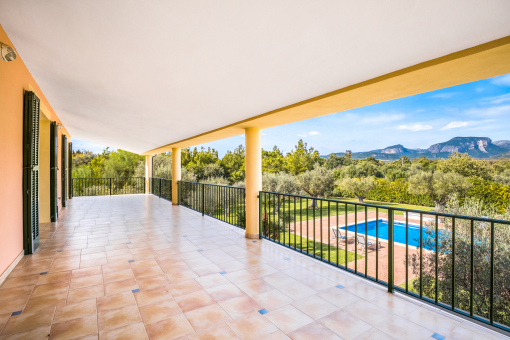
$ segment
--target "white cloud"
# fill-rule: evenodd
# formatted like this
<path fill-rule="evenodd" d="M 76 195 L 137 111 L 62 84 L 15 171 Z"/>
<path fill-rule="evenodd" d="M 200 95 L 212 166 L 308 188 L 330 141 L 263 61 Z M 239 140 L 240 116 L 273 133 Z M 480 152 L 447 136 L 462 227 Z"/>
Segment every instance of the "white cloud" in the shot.
<path fill-rule="evenodd" d="M 505 94 L 493 97 L 485 98 L 491 102 L 489 103 L 496 104 L 500 104 L 505 102 L 510 101 L 510 93 L 506 94 Z"/>
<path fill-rule="evenodd" d="M 430 98 L 434 98 L 447 99 L 459 94 L 461 93 L 459 92 L 445 92 L 441 93 L 438 93 L 431 96 L 428 97 Z"/>
<path fill-rule="evenodd" d="M 456 121 L 457 122 L 452 122 L 445 126 L 446 127 L 441 128 L 441 130 L 446 130 L 456 128 L 464 127 L 468 125 L 469 124 L 468 122 L 464 122 Z"/>
<path fill-rule="evenodd" d="M 492 82 L 493 84 L 501 86 L 510 86 L 510 74 L 505 75 L 501 76 L 500 76 L 493 79 Z"/>
<path fill-rule="evenodd" d="M 302 138 L 309 136 L 321 135 L 320 134 L 320 133 L 316 131 L 310 131 L 312 132 L 299 134 L 296 136 L 300 137 L 304 137 Z"/>
<path fill-rule="evenodd" d="M 432 126 L 424 124 L 409 124 L 407 125 L 401 125 L 397 127 L 397 129 L 402 130 L 419 131 L 424 130 L 428 130 L 432 129 Z"/>

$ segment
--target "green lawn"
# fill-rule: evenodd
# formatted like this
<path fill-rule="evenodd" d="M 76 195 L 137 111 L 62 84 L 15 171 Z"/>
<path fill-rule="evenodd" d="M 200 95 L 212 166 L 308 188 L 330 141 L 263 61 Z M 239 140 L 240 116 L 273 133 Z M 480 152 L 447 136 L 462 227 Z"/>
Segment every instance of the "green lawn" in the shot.
<path fill-rule="evenodd" d="M 318 241 L 310 240 L 304 237 L 302 237 L 293 233 L 285 232 L 278 241 L 287 245 L 300 249 L 311 254 L 315 254 L 316 256 L 321 257 L 321 249 L 322 251 L 322 258 L 336 264 L 338 254 L 338 263 L 341 265 L 345 265 L 345 250 L 341 248 L 336 248 L 332 243 L 329 247 L 329 258 L 328 255 L 328 244 L 322 243 Z M 354 261 L 356 254 L 353 252 L 347 251 L 347 263 Z M 363 256 L 358 254 L 357 257 L 359 259 L 365 258 Z M 315 245 L 315 251 L 313 250 Z"/>
<path fill-rule="evenodd" d="M 419 277 L 415 277 L 415 278 L 409 280 L 408 283 L 408 291 L 411 292 L 416 293 L 414 294 L 419 294 L 419 291 L 414 288 L 413 283 L 415 280 L 419 280 Z M 398 286 L 399 287 L 405 290 L 406 286 L 405 288 L 406 283 L 405 282 Z"/>
<path fill-rule="evenodd" d="M 322 217 L 333 216 L 331 217 L 342 216 L 345 214 L 345 203 L 330 203 L 322 201 L 317 201 L 318 209 L 308 208 L 311 203 L 311 199 L 295 199 L 291 197 L 291 201 L 287 201 L 279 208 L 282 213 L 284 209 L 286 215 L 290 213 L 290 214 L 295 216 L 295 221 L 318 219 Z M 387 213 L 386 207 L 395 208 L 400 208 L 427 211 L 433 211 L 434 208 L 404 204 L 390 203 L 365 200 L 365 203 L 380 206 L 379 212 L 383 213 Z M 347 204 L 347 214 L 354 213 L 356 208 L 356 205 Z M 350 202 L 357 202 L 357 199 L 347 198 L 332 198 L 335 199 Z M 365 211 L 365 207 L 361 206 L 357 206 L 358 213 Z M 375 211 L 377 208 L 368 207 L 366 211 Z M 395 211 L 395 215 L 403 215 L 403 212 L 399 211 Z M 336 224 L 336 218 L 331 220 L 332 225 Z M 345 218 L 343 222 L 341 218 L 339 218 L 339 224 L 344 224 Z M 262 213 L 264 213 L 264 204 L 262 208 Z M 266 209 L 268 209 L 270 205 L 265 205 Z M 273 207 L 273 203 L 271 200 L 271 208 Z"/>

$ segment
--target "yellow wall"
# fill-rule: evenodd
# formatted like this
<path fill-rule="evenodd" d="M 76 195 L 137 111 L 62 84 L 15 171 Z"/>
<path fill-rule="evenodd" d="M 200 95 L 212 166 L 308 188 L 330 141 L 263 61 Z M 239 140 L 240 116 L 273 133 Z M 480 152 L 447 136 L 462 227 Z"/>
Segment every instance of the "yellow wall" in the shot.
<path fill-rule="evenodd" d="M 22 190 L 23 144 L 23 96 L 25 90 L 34 91 L 41 101 L 41 107 L 44 114 L 48 115 L 51 120 L 61 123 L 59 119 L 22 60 L 22 56 L 18 55 L 18 59 L 9 63 L 0 61 L 0 160 L 0 218 L 0 276 L 23 250 Z M 0 25 L 0 42 L 7 44 L 16 48 L 12 43 Z M 68 133 L 64 128 L 61 132 Z M 48 176 L 44 181 L 50 181 Z M 41 183 L 43 189 L 46 183 Z"/>

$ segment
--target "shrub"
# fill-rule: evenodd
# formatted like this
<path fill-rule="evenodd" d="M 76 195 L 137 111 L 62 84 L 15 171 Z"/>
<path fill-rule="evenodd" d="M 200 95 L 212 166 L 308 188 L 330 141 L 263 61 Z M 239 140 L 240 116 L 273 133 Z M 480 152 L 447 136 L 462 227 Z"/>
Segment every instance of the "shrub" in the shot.
<path fill-rule="evenodd" d="M 473 307 L 475 315 L 488 319 L 490 304 L 491 252 L 491 225 L 486 222 L 475 221 L 473 225 L 474 241 L 471 240 L 471 220 L 457 218 L 455 222 L 455 246 L 453 250 L 453 224 L 451 218 L 440 218 L 438 227 L 440 231 L 437 235 L 438 243 L 436 244 L 435 221 L 427 223 L 423 235 L 423 248 L 432 250 L 423 252 L 422 271 L 422 287 L 424 296 L 435 299 L 435 290 L 438 290 L 438 301 L 451 306 L 452 297 L 455 293 L 455 307 L 469 312 L 470 306 L 471 276 L 471 246 L 473 242 L 474 262 L 474 284 Z M 510 265 L 510 226 L 502 224 L 494 224 L 494 236 L 495 244 L 494 251 L 494 321 L 510 326 L 510 277 L 507 270 Z M 463 203 L 454 195 L 446 204 L 445 212 L 449 214 L 492 218 L 509 220 L 510 215 L 507 211 L 502 217 L 494 206 L 472 197 L 466 198 Z M 412 282 L 412 286 L 415 291 L 420 291 L 420 254 L 413 254 L 409 258 L 411 268 L 416 278 Z M 453 253 L 455 248 L 455 254 L 454 289 L 452 289 Z M 438 284 L 436 288 L 436 265 L 438 269 Z"/>
<path fill-rule="evenodd" d="M 497 210 L 501 213 L 505 211 L 510 205 L 510 186 L 497 183 L 492 181 L 484 180 L 477 178 L 473 178 L 469 180 L 473 185 L 470 191 L 468 192 L 467 197 L 472 197 L 478 199 L 486 204 L 490 204 L 495 206 Z"/>

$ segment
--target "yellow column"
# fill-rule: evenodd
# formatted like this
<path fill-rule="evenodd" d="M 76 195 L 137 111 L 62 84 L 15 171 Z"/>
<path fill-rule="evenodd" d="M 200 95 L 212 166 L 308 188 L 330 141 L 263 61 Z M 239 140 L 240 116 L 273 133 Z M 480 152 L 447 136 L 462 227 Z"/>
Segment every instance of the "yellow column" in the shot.
<path fill-rule="evenodd" d="M 149 178 L 152 177 L 153 177 L 152 160 L 153 155 L 146 155 L 145 166 L 145 193 L 148 194 L 150 193 L 150 183 Z"/>
<path fill-rule="evenodd" d="M 246 168 L 246 229 L 245 238 L 259 238 L 259 200 L 257 196 L 262 189 L 262 173 L 261 140 L 261 132 L 260 128 L 246 128 L 245 131 Z"/>
<path fill-rule="evenodd" d="M 178 205 L 178 183 L 181 179 L 181 148 L 172 148 L 172 204 L 174 205 Z"/>

